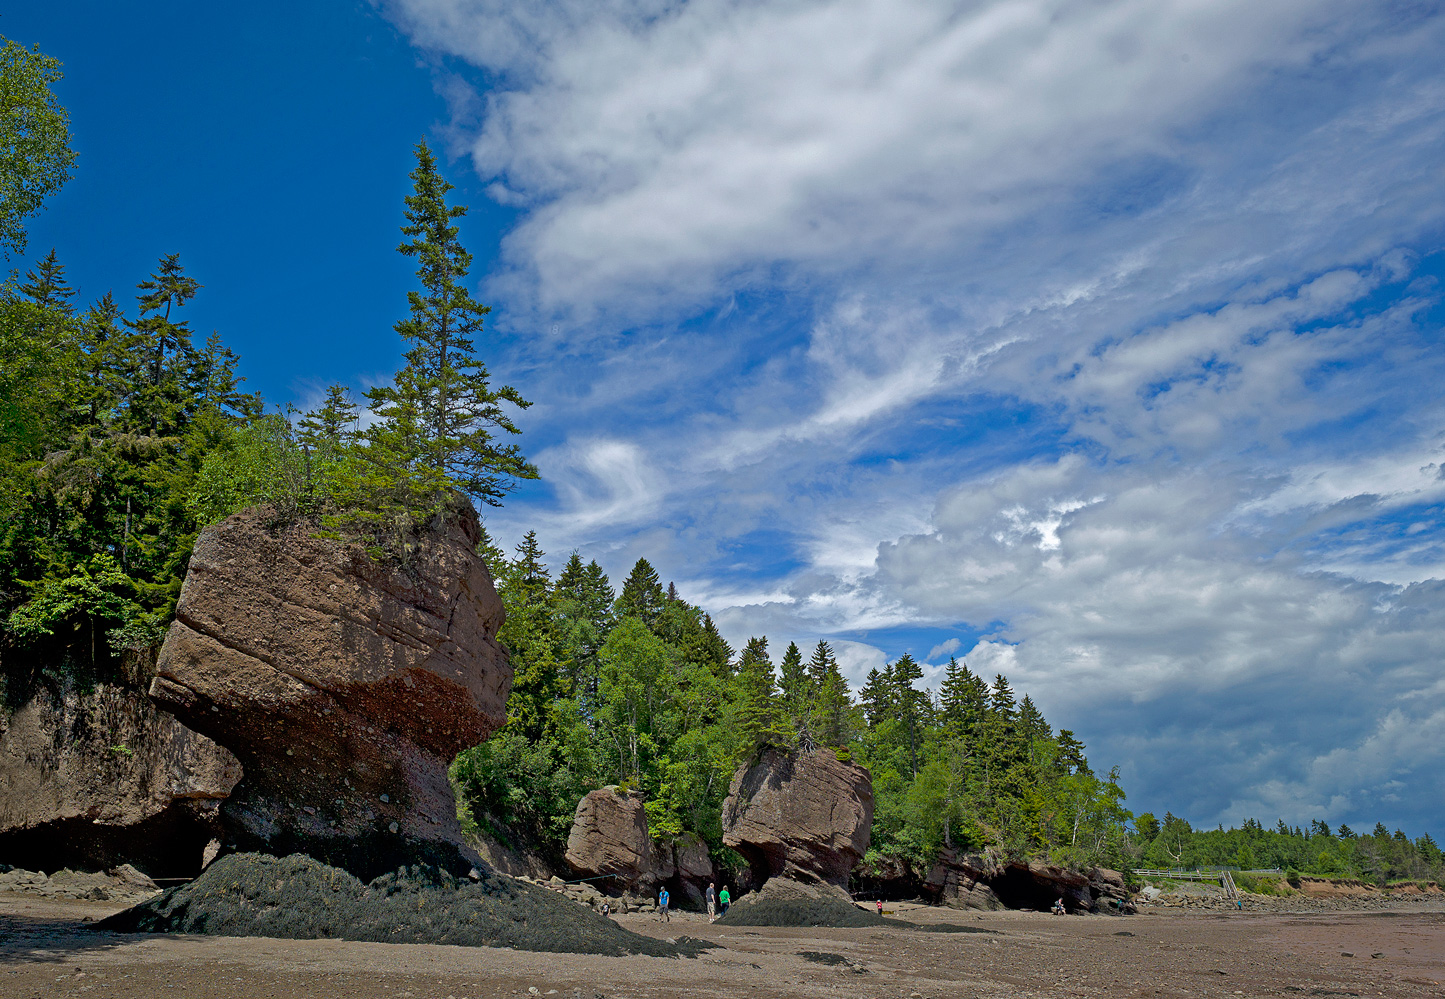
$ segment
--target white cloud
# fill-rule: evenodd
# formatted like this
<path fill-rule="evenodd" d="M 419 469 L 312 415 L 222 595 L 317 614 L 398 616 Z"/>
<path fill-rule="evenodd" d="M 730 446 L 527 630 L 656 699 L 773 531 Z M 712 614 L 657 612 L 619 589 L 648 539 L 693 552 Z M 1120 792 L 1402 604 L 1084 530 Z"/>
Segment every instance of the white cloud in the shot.
<path fill-rule="evenodd" d="M 925 660 L 931 662 L 939 657 L 943 655 L 950 655 L 956 652 L 961 646 L 961 641 L 956 638 L 951 638 L 932 647 L 925 657 Z"/>
<path fill-rule="evenodd" d="M 1443 789 L 1424 767 L 1439 755 L 1405 738 L 1412 725 L 1438 724 L 1442 565 L 1442 354 L 1425 312 L 1441 299 L 1427 262 L 1445 227 L 1445 92 L 1439 12 L 1324 0 L 1279 4 L 1193 0 L 1016 0 L 955 5 L 893 0 L 502 3 L 498 0 L 398 0 L 388 8 L 422 46 L 466 58 L 495 76 L 472 147 L 478 168 L 524 210 L 492 285 L 514 330 L 544 315 L 565 329 L 510 358 L 545 402 L 528 414 L 566 442 L 538 457 L 557 501 L 496 512 L 505 529 L 537 528 L 554 551 L 580 546 L 617 574 L 645 554 L 713 611 L 728 636 L 857 634 L 904 625 L 1003 624 L 967 654 L 977 672 L 1002 672 L 1127 775 L 1145 803 L 1213 822 L 1252 810 L 1343 821 L 1385 804 L 1400 781 L 1424 803 Z M 854 683 L 885 658 L 874 644 L 838 641 Z"/>

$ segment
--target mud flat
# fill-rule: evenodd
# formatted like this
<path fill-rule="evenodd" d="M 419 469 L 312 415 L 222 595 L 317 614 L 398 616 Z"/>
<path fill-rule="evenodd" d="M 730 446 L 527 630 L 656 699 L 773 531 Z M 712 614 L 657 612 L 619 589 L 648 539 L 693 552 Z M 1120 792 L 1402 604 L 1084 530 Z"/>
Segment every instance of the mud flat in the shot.
<path fill-rule="evenodd" d="M 809 997 L 1104 997 L 1295 996 L 1304 997 L 1439 996 L 1445 993 L 1445 906 L 1434 902 L 1375 912 L 1283 913 L 1172 912 L 1128 917 L 1067 916 L 1020 912 L 965 913 L 904 904 L 889 906 L 888 915 L 919 924 L 971 924 L 990 933 L 931 933 L 893 926 L 854 928 L 726 927 L 692 914 L 678 914 L 669 925 L 643 914 L 620 917 L 622 927 L 660 939 L 689 935 L 721 945 L 694 958 L 552 954 L 475 947 L 209 936 L 96 933 L 88 927 L 119 909 L 112 903 L 0 893 L 0 995 L 17 999 L 42 996 L 349 997 L 384 999 L 471 999 L 555 994 L 559 999 L 800 996 Z"/>

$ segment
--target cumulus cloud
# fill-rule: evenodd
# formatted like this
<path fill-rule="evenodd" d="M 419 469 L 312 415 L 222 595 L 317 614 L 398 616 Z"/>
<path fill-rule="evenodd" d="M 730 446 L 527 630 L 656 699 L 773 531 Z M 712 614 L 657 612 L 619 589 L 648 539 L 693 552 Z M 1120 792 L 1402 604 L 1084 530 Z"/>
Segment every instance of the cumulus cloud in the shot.
<path fill-rule="evenodd" d="M 853 682 L 901 649 L 863 634 L 918 624 L 989 629 L 966 656 L 979 673 L 1002 672 L 1129 777 L 1135 802 L 1210 822 L 1258 815 L 1352 821 L 1436 819 L 1441 751 L 1420 737 L 1441 713 L 1442 441 L 1439 244 L 1445 228 L 1445 82 L 1439 64 L 1445 18 L 1432 8 L 1310 0 L 1289 4 L 1177 0 L 1014 0 L 950 5 L 899 0 L 609 0 L 522 5 L 491 0 L 395 0 L 385 6 L 421 46 L 474 64 L 484 113 L 468 147 L 497 196 L 524 209 L 490 288 L 504 326 L 559 325 L 505 359 L 543 402 L 527 418 L 559 442 L 539 457 L 551 495 L 492 515 L 503 534 L 538 527 L 551 550 L 584 549 L 617 574 L 642 554 L 712 610 L 730 640 L 835 637 Z M 930 637 L 925 659 L 966 651 Z"/>

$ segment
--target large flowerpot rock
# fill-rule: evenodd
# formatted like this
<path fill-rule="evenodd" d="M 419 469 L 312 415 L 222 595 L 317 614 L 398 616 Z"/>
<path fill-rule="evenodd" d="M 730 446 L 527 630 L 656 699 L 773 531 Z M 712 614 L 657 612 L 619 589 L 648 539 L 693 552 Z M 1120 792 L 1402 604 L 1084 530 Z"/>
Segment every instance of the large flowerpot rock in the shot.
<path fill-rule="evenodd" d="M 650 887 L 668 880 L 674 873 L 671 851 L 654 843 L 650 836 L 643 797 L 639 792 L 609 786 L 589 792 L 578 802 L 564 860 L 580 878 L 597 878 L 609 888 L 626 889 L 636 886 Z"/>
<path fill-rule="evenodd" d="M 0 858 L 16 866 L 47 870 L 68 866 L 91 870 L 131 863 L 156 876 L 188 877 L 200 871 L 205 844 L 219 833 L 217 810 L 242 775 L 239 762 L 231 753 L 154 706 L 142 692 L 103 683 L 86 692 L 68 688 L 62 695 L 41 692 L 7 718 L 0 712 Z"/>
<path fill-rule="evenodd" d="M 481 527 L 471 506 L 459 504 L 443 524 L 416 540 L 403 564 L 374 562 L 360 546 L 318 537 L 315 524 L 273 525 L 265 508 L 243 512 L 204 530 L 197 540 L 173 623 L 161 651 L 150 693 L 156 703 L 233 752 L 244 766 L 244 777 L 222 809 L 232 847 L 276 853 L 301 852 L 368 877 L 406 861 L 418 844 L 463 844 L 446 766 L 458 751 L 483 741 L 502 724 L 513 675 L 505 653 L 494 638 L 505 614 L 485 564 L 476 551 Z"/>
<path fill-rule="evenodd" d="M 868 849 L 873 809 L 871 776 L 865 768 L 840 760 L 833 750 L 787 753 L 771 748 L 763 752 L 754 764 L 740 768 L 731 784 L 722 815 L 724 844 L 738 851 L 749 863 L 754 888 L 760 887 L 768 878 L 781 876 L 799 882 L 822 882 L 846 890 L 850 871 Z"/>

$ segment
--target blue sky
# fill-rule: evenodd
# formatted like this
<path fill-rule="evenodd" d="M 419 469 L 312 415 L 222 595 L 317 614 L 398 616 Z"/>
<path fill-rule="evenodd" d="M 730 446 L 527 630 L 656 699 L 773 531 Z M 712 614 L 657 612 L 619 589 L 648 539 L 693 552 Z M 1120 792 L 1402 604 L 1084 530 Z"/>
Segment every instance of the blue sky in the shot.
<path fill-rule="evenodd" d="M 408 268 L 394 250 L 412 143 L 428 135 L 472 214 L 464 229 L 481 297 L 495 308 L 484 350 L 495 372 L 537 402 L 520 420 L 544 477 L 487 519 L 503 541 L 533 529 L 559 559 L 574 547 L 619 577 L 642 554 L 716 617 L 732 640 L 834 641 L 854 678 L 906 650 L 938 667 L 951 653 L 1031 694 L 1055 724 L 1077 730 L 1098 766 L 1120 765 L 1135 810 L 1172 810 L 1204 825 L 1257 817 L 1440 830 L 1445 789 L 1445 409 L 1441 393 L 1445 199 L 1445 16 L 1436 4 L 1215 0 L 747 0 L 398 0 L 371 5 L 124 6 L 60 2 L 4 12 L 0 31 L 61 57 L 80 158 L 76 179 L 31 228 L 33 253 L 55 246 L 85 295 L 127 291 L 161 253 L 179 251 L 206 289 L 190 309 L 197 330 L 220 329 L 267 400 L 309 403 L 333 380 L 363 388 L 393 371 Z"/>

